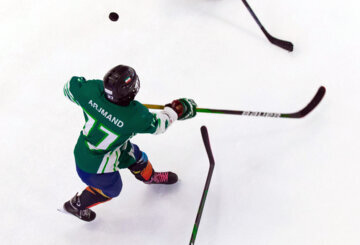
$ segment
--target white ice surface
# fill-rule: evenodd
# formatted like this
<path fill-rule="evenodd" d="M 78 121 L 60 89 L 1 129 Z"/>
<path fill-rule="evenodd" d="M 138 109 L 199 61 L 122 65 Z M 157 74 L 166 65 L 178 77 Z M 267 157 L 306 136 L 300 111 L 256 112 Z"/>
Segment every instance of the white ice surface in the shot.
<path fill-rule="evenodd" d="M 359 97 L 360 91 L 359 2 L 354 0 L 248 1 L 270 33 L 279 38 L 293 41 L 295 52 L 289 53 L 269 44 L 240 0 L 128 0 L 108 1 L 2 0 L 0 10 L 0 87 L 1 129 L 0 180 L 1 196 L 0 244 L 147 244 L 151 245 L 188 244 L 207 174 L 208 162 L 199 131 L 201 125 L 208 126 L 216 166 L 195 244 L 288 245 L 360 245 L 360 161 L 359 152 L 360 120 Z M 306 105 L 321 84 L 327 87 L 327 94 L 319 106 L 304 119 L 274 119 L 208 114 L 199 114 L 195 119 L 176 123 L 163 136 L 139 135 L 132 139 L 147 153 L 156 170 L 172 170 L 180 176 L 180 182 L 173 186 L 148 186 L 135 180 L 127 170 L 121 171 L 124 185 L 120 197 L 94 208 L 99 216 L 93 223 L 86 223 L 55 210 L 85 186 L 76 175 L 72 151 L 83 123 L 81 110 L 63 96 L 62 88 L 72 75 L 101 79 L 108 70 L 118 64 L 132 65 L 141 78 L 141 89 L 136 99 L 144 103 L 164 104 L 178 97 L 193 97 L 200 107 L 277 112 L 293 112 Z M 119 12 L 119 21 L 113 23 L 107 18 L 110 11 Z"/>

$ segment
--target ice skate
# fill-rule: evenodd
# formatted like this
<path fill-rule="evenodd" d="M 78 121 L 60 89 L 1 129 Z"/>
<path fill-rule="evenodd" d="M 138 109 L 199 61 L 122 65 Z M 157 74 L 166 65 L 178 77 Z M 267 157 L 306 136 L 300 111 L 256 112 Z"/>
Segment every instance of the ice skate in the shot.
<path fill-rule="evenodd" d="M 63 209 L 70 214 L 72 214 L 82 220 L 89 222 L 95 219 L 96 215 L 96 213 L 90 209 L 89 208 L 83 209 L 79 209 L 79 208 L 81 205 L 79 196 L 76 194 L 73 198 L 65 203 L 64 204 Z"/>
<path fill-rule="evenodd" d="M 149 181 L 144 181 L 144 183 L 149 184 L 173 184 L 177 182 L 178 178 L 178 177 L 175 173 L 171 172 L 155 172 L 152 176 Z"/>

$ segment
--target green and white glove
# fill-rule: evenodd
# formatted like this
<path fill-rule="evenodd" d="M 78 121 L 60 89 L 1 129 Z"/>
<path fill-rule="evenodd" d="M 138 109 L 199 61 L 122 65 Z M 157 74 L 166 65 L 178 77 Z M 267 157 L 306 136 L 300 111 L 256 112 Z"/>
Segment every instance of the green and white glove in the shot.
<path fill-rule="evenodd" d="M 165 105 L 168 107 L 170 107 L 176 112 L 178 116 L 178 120 L 184 120 L 192 118 L 196 116 L 196 109 L 197 105 L 193 99 L 184 98 L 180 98 L 180 99 L 175 100 L 170 104 Z"/>

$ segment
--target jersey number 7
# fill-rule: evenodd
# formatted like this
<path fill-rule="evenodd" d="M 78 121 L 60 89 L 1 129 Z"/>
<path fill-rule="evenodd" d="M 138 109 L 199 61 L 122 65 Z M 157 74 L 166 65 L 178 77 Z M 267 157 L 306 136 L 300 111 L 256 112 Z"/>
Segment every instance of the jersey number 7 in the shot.
<path fill-rule="evenodd" d="M 101 134 L 106 135 L 95 144 L 94 145 L 88 142 L 87 143 L 87 144 L 91 150 L 108 150 L 111 146 L 119 137 L 120 136 L 116 134 L 110 130 L 100 123 L 98 123 L 96 119 L 89 114 L 88 112 L 84 111 L 84 112 L 86 116 L 86 122 L 83 128 L 83 135 L 85 136 L 89 136 L 91 132 L 92 133 L 97 134 Z"/>

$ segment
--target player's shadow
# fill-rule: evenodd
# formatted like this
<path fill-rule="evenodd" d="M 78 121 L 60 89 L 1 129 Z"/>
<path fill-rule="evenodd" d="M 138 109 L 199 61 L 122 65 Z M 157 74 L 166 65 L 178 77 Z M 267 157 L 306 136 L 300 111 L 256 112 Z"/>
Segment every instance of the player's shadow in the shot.
<path fill-rule="evenodd" d="M 115 238 L 121 238 L 123 233 L 126 235 L 126 239 L 135 239 L 133 244 L 137 244 L 138 240 L 146 240 L 146 237 L 156 233 L 161 234 L 161 227 L 165 227 L 168 222 L 169 224 L 169 212 L 176 212 L 177 205 L 178 201 L 173 201 L 179 199 L 179 193 L 181 189 L 181 182 L 179 179 L 178 183 L 171 185 L 149 185 L 142 189 L 141 192 L 133 193 L 133 197 L 122 197 L 123 200 L 117 200 L 122 203 L 114 210 L 104 205 L 103 209 L 98 209 L 98 217 L 92 223 L 86 223 L 79 228 L 79 230 L 85 229 L 89 232 L 97 232 L 100 230 L 106 230 L 109 236 L 113 236 Z M 78 233 L 76 232 L 69 234 L 69 237 L 74 236 Z M 133 205 L 127 205 L 133 201 Z M 139 231 L 143 234 L 139 237 Z M 176 228 L 176 224 L 171 224 L 175 226 Z"/>
<path fill-rule="evenodd" d="M 175 195 L 179 192 L 181 184 L 181 180 L 178 180 L 178 182 L 174 184 L 168 185 L 149 185 L 148 190 L 145 198 L 150 197 L 160 197 L 170 195 Z"/>

